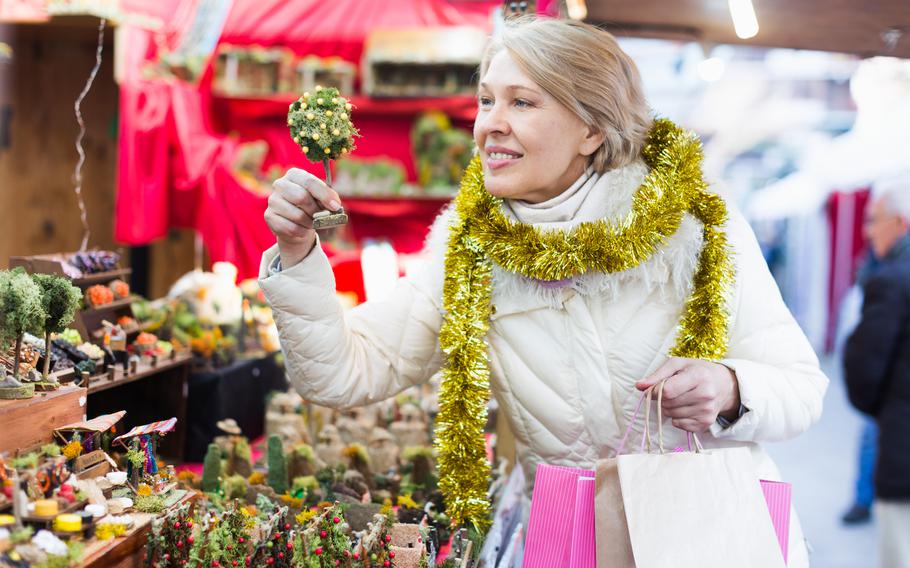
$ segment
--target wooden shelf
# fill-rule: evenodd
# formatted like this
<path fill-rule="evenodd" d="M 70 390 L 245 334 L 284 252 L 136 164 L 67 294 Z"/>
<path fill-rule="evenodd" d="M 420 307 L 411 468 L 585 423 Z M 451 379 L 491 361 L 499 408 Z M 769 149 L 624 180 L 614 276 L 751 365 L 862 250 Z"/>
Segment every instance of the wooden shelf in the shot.
<path fill-rule="evenodd" d="M 107 374 L 91 376 L 87 385 L 89 395 L 144 379 L 150 376 L 170 370 L 191 363 L 193 358 L 191 353 L 182 353 L 171 359 L 159 359 L 157 366 L 152 366 L 148 363 L 140 363 L 136 372 L 126 375 L 119 365 L 115 365 L 113 379 Z"/>
<path fill-rule="evenodd" d="M 114 301 L 110 303 L 81 310 L 81 314 L 84 316 L 93 316 L 101 313 L 112 312 L 124 306 L 130 306 L 133 302 L 137 301 L 137 297 L 132 296 Z"/>
<path fill-rule="evenodd" d="M 122 278 L 131 274 L 131 269 L 127 268 L 113 270 L 92 274 L 79 278 L 72 279 L 73 285 L 81 287 L 85 287 L 96 284 L 103 283 L 107 283 L 118 278 Z"/>
<path fill-rule="evenodd" d="M 457 120 L 473 121 L 476 116 L 477 104 L 475 97 L 462 95 L 436 98 L 379 98 L 359 96 L 353 96 L 348 98 L 353 106 L 352 119 L 364 118 L 413 117 L 430 110 L 438 110 Z M 222 95 L 214 95 L 213 102 L 216 112 L 226 112 L 233 118 L 249 120 L 271 119 L 277 116 L 287 116 L 288 106 L 299 97 L 291 95 L 277 95 L 266 97 L 233 97 Z"/>

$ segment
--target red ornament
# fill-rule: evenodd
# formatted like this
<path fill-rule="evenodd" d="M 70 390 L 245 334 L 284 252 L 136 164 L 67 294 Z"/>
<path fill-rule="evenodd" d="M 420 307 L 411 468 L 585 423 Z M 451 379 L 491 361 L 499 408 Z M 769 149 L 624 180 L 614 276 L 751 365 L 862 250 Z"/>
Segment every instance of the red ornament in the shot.
<path fill-rule="evenodd" d="M 333 523 L 335 524 L 339 524 L 341 521 L 341 519 L 337 516 L 333 518 Z"/>
<path fill-rule="evenodd" d="M 213 560 L 211 564 L 212 564 L 213 567 L 217 568 L 219 566 L 219 562 L 217 560 Z"/>
<path fill-rule="evenodd" d="M 180 522 L 178 521 L 174 523 L 174 527 L 175 529 L 179 529 L 181 526 Z"/>
<path fill-rule="evenodd" d="M 279 552 L 278 555 L 279 558 L 281 559 L 285 558 L 283 557 L 285 556 L 283 552 Z"/>
<path fill-rule="evenodd" d="M 344 550 L 343 553 L 343 554 L 345 558 L 350 557 L 351 554 L 350 553 L 348 550 Z"/>
<path fill-rule="evenodd" d="M 293 544 L 292 542 L 288 542 L 286 545 L 286 548 L 289 550 L 293 548 Z"/>
<path fill-rule="evenodd" d="M 167 553 L 163 555 L 164 560 L 169 561 L 170 559 L 170 554 Z"/>
<path fill-rule="evenodd" d="M 326 538 L 327 534 L 327 531 L 323 530 L 320 533 L 320 537 L 322 538 Z"/>
<path fill-rule="evenodd" d="M 340 566 L 341 562 L 341 560 L 340 559 L 336 559 L 335 562 L 335 566 Z"/>
<path fill-rule="evenodd" d="M 274 539 L 277 540 L 279 540 L 281 537 L 281 533 L 279 532 L 274 535 Z"/>
<path fill-rule="evenodd" d="M 184 545 L 183 541 L 181 540 L 176 543 L 176 547 L 178 548 L 182 548 Z"/>
<path fill-rule="evenodd" d="M 187 538 L 187 542 L 190 544 L 193 544 L 194 540 L 194 537 L 191 535 L 190 534 Z"/>
<path fill-rule="evenodd" d="M 383 561 L 383 567 L 388 568 L 391 566 L 390 562 L 388 560 L 384 560 L 386 561 Z"/>
<path fill-rule="evenodd" d="M 188 528 L 192 528 L 193 527 L 193 523 L 192 520 L 188 520 L 187 522 L 187 526 Z"/>
<path fill-rule="evenodd" d="M 314 554 L 318 556 L 320 556 L 323 554 L 323 550 L 321 547 L 317 547 L 314 551 Z"/>
<path fill-rule="evenodd" d="M 236 560 L 232 560 L 231 563 L 232 566 L 235 567 L 239 564 L 238 563 Z"/>
<path fill-rule="evenodd" d="M 267 564 L 271 565 L 274 564 L 274 558 L 270 557 L 267 560 Z"/>
<path fill-rule="evenodd" d="M 248 566 L 252 565 L 251 564 L 252 558 L 249 556 L 248 555 L 245 559 L 245 564 Z"/>
<path fill-rule="evenodd" d="M 360 558 L 360 554 L 358 553 L 354 553 L 353 555 L 353 559 L 355 560 L 359 560 Z"/>
<path fill-rule="evenodd" d="M 241 544 L 245 542 L 245 539 L 243 537 L 239 537 L 238 540 L 239 544 L 240 542 Z"/>
<path fill-rule="evenodd" d="M 395 553 L 394 551 L 390 551 L 389 554 L 389 558 L 395 558 Z"/>
<path fill-rule="evenodd" d="M 187 560 L 183 559 L 185 560 L 181 560 L 181 565 L 184 566 L 187 564 Z"/>
<path fill-rule="evenodd" d="M 288 523 L 284 525 L 284 529 L 286 530 L 290 530 L 291 526 L 289 523 Z"/>
<path fill-rule="evenodd" d="M 391 536 L 389 535 L 385 535 L 384 539 L 386 543 L 390 542 L 391 540 Z"/>
<path fill-rule="evenodd" d="M 233 546 L 229 544 L 229 545 L 226 546 L 226 549 L 229 551 L 233 550 Z"/>

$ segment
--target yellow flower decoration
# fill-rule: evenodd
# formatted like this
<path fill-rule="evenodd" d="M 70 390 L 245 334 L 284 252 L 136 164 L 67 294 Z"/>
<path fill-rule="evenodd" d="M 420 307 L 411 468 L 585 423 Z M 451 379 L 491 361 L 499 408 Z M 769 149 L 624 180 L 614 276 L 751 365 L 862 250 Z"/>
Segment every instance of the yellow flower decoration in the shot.
<path fill-rule="evenodd" d="M 74 440 L 65 445 L 62 450 L 63 455 L 69 460 L 75 459 L 77 457 L 82 454 L 83 447 L 80 441 Z"/>

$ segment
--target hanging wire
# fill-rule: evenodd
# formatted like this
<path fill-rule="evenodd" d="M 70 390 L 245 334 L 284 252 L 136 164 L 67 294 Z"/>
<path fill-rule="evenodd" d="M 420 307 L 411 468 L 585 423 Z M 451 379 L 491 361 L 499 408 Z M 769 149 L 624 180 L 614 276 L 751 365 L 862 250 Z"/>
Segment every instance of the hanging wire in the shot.
<path fill-rule="evenodd" d="M 82 169 L 86 156 L 82 144 L 86 129 L 81 110 L 81 103 L 88 93 L 100 68 L 102 60 L 103 41 L 106 19 L 101 19 L 98 28 L 98 40 L 95 64 L 82 91 L 75 101 L 74 108 L 76 117 L 80 130 L 75 143 L 79 159 L 75 168 L 74 177 L 75 191 L 80 212 L 80 217 L 83 228 L 83 236 L 79 252 L 84 252 L 87 248 L 90 235 L 86 209 L 82 193 Z"/>

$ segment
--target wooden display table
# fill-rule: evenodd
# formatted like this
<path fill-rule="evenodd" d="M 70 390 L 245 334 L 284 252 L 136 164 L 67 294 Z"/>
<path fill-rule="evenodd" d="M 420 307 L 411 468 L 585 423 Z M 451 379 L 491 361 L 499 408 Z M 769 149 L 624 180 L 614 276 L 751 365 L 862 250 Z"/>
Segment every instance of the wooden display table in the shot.
<path fill-rule="evenodd" d="M 14 455 L 17 451 L 30 448 L 53 441 L 53 429 L 86 419 L 86 408 L 87 390 L 73 385 L 66 385 L 54 391 L 40 392 L 30 399 L 12 400 L 0 400 L 0 453 L 7 452 Z"/>
<path fill-rule="evenodd" d="M 152 521 L 160 515 L 144 514 L 146 513 L 130 513 L 134 520 L 134 525 L 124 536 L 105 541 L 94 539 L 86 544 L 82 563 L 79 568 L 142 568 L 144 564 L 144 550 L 151 527 Z M 195 493 L 190 492 L 179 501 L 174 507 L 195 499 Z"/>

